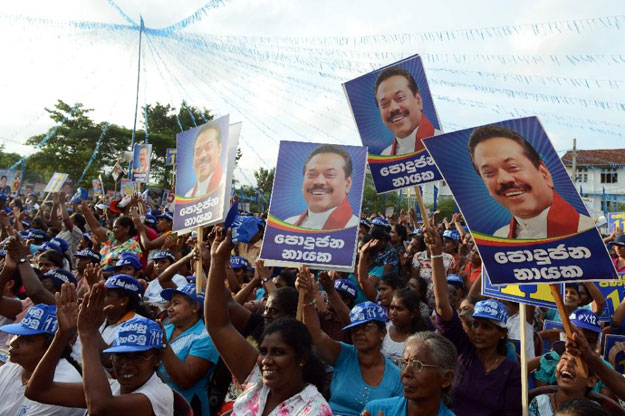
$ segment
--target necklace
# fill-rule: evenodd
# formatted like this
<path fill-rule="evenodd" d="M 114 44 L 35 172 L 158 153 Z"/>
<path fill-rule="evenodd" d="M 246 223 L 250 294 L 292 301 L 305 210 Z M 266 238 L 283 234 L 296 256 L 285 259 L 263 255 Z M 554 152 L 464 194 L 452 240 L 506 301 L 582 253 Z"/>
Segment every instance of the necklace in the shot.
<path fill-rule="evenodd" d="M 497 355 L 497 356 L 494 362 L 490 365 L 484 365 L 486 375 L 488 375 L 491 371 L 495 369 L 503 357 L 501 355 Z"/>

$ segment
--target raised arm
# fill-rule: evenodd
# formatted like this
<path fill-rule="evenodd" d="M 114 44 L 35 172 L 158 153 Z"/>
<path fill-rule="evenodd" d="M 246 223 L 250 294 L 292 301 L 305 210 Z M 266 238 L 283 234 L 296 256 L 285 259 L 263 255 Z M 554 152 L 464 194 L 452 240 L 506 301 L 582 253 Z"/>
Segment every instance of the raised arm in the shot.
<path fill-rule="evenodd" d="M 29 261 L 19 262 L 23 259 L 27 258 L 28 254 L 27 248 L 23 245 L 20 237 L 17 235 L 9 240 L 7 252 L 7 256 L 13 261 L 17 263 L 17 267 L 27 296 L 36 304 L 42 303 L 46 304 L 55 305 L 55 296 L 44 287 L 31 265 Z"/>
<path fill-rule="evenodd" d="M 335 313 L 337 319 L 345 326 L 350 324 L 349 309 L 335 289 L 334 286 L 334 280 L 331 278 L 329 273 L 324 271 L 319 274 L 319 280 L 328 296 L 328 301 Z"/>
<path fill-rule="evenodd" d="M 582 282 L 588 291 L 594 301 L 591 304 L 592 310 L 595 314 L 600 315 L 605 307 L 605 297 L 594 282 Z"/>
<path fill-rule="evenodd" d="M 102 243 L 107 241 L 106 234 L 106 228 L 102 227 L 89 207 L 86 201 L 83 200 L 81 203 L 81 210 L 87 222 L 92 233 L 97 237 L 99 242 Z"/>
<path fill-rule="evenodd" d="M 25 397 L 38 402 L 60 406 L 76 408 L 83 408 L 87 407 L 82 383 L 54 382 L 54 376 L 56 367 L 69 341 L 75 332 L 78 307 L 76 291 L 71 283 L 65 283 L 56 295 L 57 308 L 58 328 L 50 345 L 31 376 L 25 391 Z"/>
<path fill-rule="evenodd" d="M 321 358 L 328 364 L 333 365 L 338 358 L 341 350 L 340 343 L 336 341 L 326 334 L 321 328 L 318 315 L 313 303 L 313 289 L 312 276 L 306 266 L 301 266 L 296 282 L 296 287 L 300 293 L 304 292 L 303 322 L 307 327 L 313 342 Z"/>
<path fill-rule="evenodd" d="M 13 260 L 9 257 L 7 257 L 0 272 L 0 316 L 1 315 L 14 321 L 18 314 L 22 312 L 22 304 L 19 300 L 8 297 L 2 296 L 1 295 L 3 293 L 8 282 L 12 280 L 12 277 L 17 270 L 17 266 Z"/>
<path fill-rule="evenodd" d="M 371 254 L 371 249 L 380 241 L 374 239 L 364 244 L 359 252 L 359 256 L 357 272 L 357 280 L 361 289 L 367 298 L 372 301 L 375 301 L 377 294 L 376 288 L 369 278 L 368 271 L 368 265 Z"/>
<path fill-rule="evenodd" d="M 177 286 L 172 280 L 173 277 L 182 266 L 187 262 L 191 260 L 196 252 L 195 248 L 185 256 L 181 258 L 174 263 L 169 266 L 157 277 L 161 286 L 164 288 L 177 288 Z"/>
<path fill-rule="evenodd" d="M 220 227 L 214 228 L 215 238 L 211 248 L 211 265 L 208 276 L 208 285 L 205 298 L 204 313 L 206 327 L 222 358 L 232 373 L 239 382 L 243 383 L 254 368 L 259 353 L 235 328 L 230 320 L 226 300 L 224 295 L 225 287 L 225 267 L 230 258 L 231 238 L 229 231 L 226 236 Z"/>
<path fill-rule="evenodd" d="M 50 217 L 49 219 L 52 226 L 59 230 L 61 229 L 61 223 L 58 218 L 60 205 L 63 204 L 64 207 L 64 199 L 61 203 L 59 195 L 56 191 L 55 193 L 52 193 L 53 206 L 50 212 Z"/>
<path fill-rule="evenodd" d="M 445 271 L 442 256 L 442 241 L 440 236 L 433 226 L 426 228 L 425 235 L 425 242 L 428 247 L 431 256 L 433 288 L 435 299 L 435 305 L 436 313 L 445 321 L 450 321 L 453 317 L 454 311 L 449 301 L 448 290 Z"/>

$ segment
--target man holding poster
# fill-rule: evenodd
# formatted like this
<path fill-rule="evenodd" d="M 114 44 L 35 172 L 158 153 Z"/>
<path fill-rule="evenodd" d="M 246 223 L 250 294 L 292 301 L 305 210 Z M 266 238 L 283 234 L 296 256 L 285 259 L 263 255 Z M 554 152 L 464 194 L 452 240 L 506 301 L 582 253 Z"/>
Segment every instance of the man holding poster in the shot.
<path fill-rule="evenodd" d="M 340 229 L 354 226 L 359 224 L 359 218 L 353 214 L 349 201 L 348 195 L 352 185 L 352 176 L 353 166 L 350 154 L 340 146 L 329 144 L 322 144 L 307 156 L 303 171 L 302 193 L 308 208 L 301 214 L 287 218 L 285 222 L 301 227 L 319 230 Z"/>
<path fill-rule="evenodd" d="M 532 145 L 515 131 L 499 126 L 491 125 L 476 128 L 471 134 L 468 145 L 474 168 L 484 182 L 491 196 L 512 213 L 511 222 L 495 231 L 494 236 L 498 237 L 522 239 L 550 238 L 585 231 L 594 227 L 594 222 L 590 217 L 579 213 L 554 190 L 552 175 Z"/>
<path fill-rule="evenodd" d="M 398 65 L 384 69 L 378 76 L 374 88 L 375 100 L 384 124 L 395 136 L 391 145 L 384 149 L 381 154 L 393 156 L 416 152 L 425 149 L 421 139 L 436 135 L 440 133 L 427 118 L 423 113 L 423 103 L 417 83 L 410 72 Z"/>

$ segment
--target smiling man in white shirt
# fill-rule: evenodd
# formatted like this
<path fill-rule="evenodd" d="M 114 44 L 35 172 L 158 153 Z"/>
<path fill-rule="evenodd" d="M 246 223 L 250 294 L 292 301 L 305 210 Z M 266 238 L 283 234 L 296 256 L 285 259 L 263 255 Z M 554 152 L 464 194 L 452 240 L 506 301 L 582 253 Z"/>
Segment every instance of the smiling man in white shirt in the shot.
<path fill-rule="evenodd" d="M 197 180 L 191 189 L 185 193 L 185 197 L 196 197 L 214 193 L 218 188 L 224 184 L 225 177 L 223 174 L 220 158 L 222 153 L 222 142 L 221 129 L 218 124 L 209 122 L 201 127 L 195 138 L 193 148 L 193 167 Z"/>

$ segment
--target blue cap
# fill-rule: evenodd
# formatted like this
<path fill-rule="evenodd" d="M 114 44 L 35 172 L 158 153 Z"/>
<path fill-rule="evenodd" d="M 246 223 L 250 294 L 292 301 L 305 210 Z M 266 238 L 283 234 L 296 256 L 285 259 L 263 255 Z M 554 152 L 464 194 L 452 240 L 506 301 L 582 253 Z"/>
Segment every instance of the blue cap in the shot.
<path fill-rule="evenodd" d="M 357 289 L 356 285 L 347 279 L 337 279 L 334 283 L 335 290 L 342 292 L 348 295 L 354 299 L 357 297 Z"/>
<path fill-rule="evenodd" d="M 111 271 L 123 266 L 129 265 L 137 270 L 141 270 L 143 267 L 140 261 L 137 256 L 131 253 L 123 253 L 117 261 L 114 266 L 111 266 L 104 269 L 104 271 Z"/>
<path fill-rule="evenodd" d="M 366 227 L 366 228 L 370 228 L 371 226 L 371 222 L 367 219 L 363 219 L 365 218 L 361 219 L 360 220 L 360 225 Z"/>
<path fill-rule="evenodd" d="M 464 288 L 465 285 L 463 279 L 457 274 L 449 274 L 446 278 L 447 283 L 454 285 L 460 286 L 460 287 Z"/>
<path fill-rule="evenodd" d="M 58 269 L 51 270 L 43 274 L 41 278 L 50 278 L 54 280 L 56 286 L 60 287 L 64 283 L 71 283 L 77 286 L 77 281 L 74 275 L 70 271 L 60 268 L 56 268 Z"/>
<path fill-rule="evenodd" d="M 51 241 L 56 242 L 60 247 L 63 253 L 67 251 L 69 247 L 68 243 L 63 238 L 57 237 L 55 237 L 51 239 Z"/>
<path fill-rule="evenodd" d="M 166 211 L 165 211 L 158 215 L 157 219 L 158 218 L 165 218 L 171 221 L 173 221 L 173 215 L 170 213 Z"/>
<path fill-rule="evenodd" d="M 89 258 L 90 259 L 94 261 L 99 263 L 101 261 L 101 257 L 100 254 L 93 250 L 89 248 L 87 248 L 77 252 L 74 256 L 75 257 Z"/>
<path fill-rule="evenodd" d="M 47 241 L 37 249 L 38 252 L 41 252 L 49 250 L 53 250 L 63 254 L 62 248 L 61 247 L 57 242 L 51 241 Z"/>
<path fill-rule="evenodd" d="M 572 324 L 580 328 L 589 330 L 594 332 L 601 333 L 603 329 L 600 327 L 597 315 L 590 310 L 581 308 L 572 312 L 569 318 Z"/>
<path fill-rule="evenodd" d="M 249 263 L 247 259 L 243 257 L 237 256 L 231 256 L 230 259 L 230 263 L 232 268 L 234 269 L 238 268 L 249 267 Z"/>
<path fill-rule="evenodd" d="M 136 295 L 142 295 L 143 289 L 139 281 L 133 277 L 128 275 L 122 274 L 117 274 L 108 278 L 105 283 L 105 287 L 108 289 L 120 289 L 125 290 L 132 293 Z"/>
<path fill-rule="evenodd" d="M 457 242 L 460 241 L 460 235 L 458 231 L 456 230 L 445 230 L 443 233 L 443 238 L 448 238 L 453 240 Z"/>
<path fill-rule="evenodd" d="M 375 217 L 371 222 L 372 225 L 379 226 L 389 227 L 389 223 L 388 222 L 385 218 L 381 217 Z"/>
<path fill-rule="evenodd" d="M 145 317 L 135 317 L 121 324 L 118 329 L 116 336 L 111 347 L 104 350 L 103 353 L 120 353 L 144 351 L 151 349 L 163 349 L 163 333 L 159 324 Z"/>
<path fill-rule="evenodd" d="M 360 303 L 354 306 L 350 312 L 350 319 L 351 323 L 343 328 L 343 330 L 349 329 L 354 327 L 371 321 L 375 321 L 385 323 L 386 321 L 386 315 L 382 307 L 370 301 L 365 301 L 367 302 Z"/>
<path fill-rule="evenodd" d="M 203 290 L 199 296 L 196 292 L 196 287 L 194 283 L 188 283 L 183 286 L 176 289 L 168 288 L 161 291 L 161 297 L 170 302 L 174 294 L 181 294 L 186 296 L 190 298 L 194 301 L 200 303 L 202 306 L 204 302 L 204 292 Z"/>
<path fill-rule="evenodd" d="M 42 230 L 38 229 L 31 228 L 28 230 L 29 232 L 28 238 L 33 239 L 42 239 L 46 241 L 48 240 L 48 236 L 46 232 Z"/>
<path fill-rule="evenodd" d="M 85 232 L 87 233 L 83 233 L 83 238 L 85 238 L 91 242 L 93 243 L 92 234 L 91 232 Z"/>
<path fill-rule="evenodd" d="M 5 258 L 6 256 L 6 250 L 4 249 L 0 249 L 0 256 L 1 258 Z"/>
<path fill-rule="evenodd" d="M 194 275 L 190 275 L 185 277 L 188 283 L 193 283 L 195 286 L 196 281 L 196 277 Z"/>
<path fill-rule="evenodd" d="M 31 226 L 31 222 L 29 220 L 25 219 L 21 221 L 22 225 L 26 228 L 30 228 Z"/>
<path fill-rule="evenodd" d="M 56 305 L 37 304 L 31 307 L 24 318 L 20 323 L 5 325 L 0 327 L 0 331 L 16 335 L 25 335 L 25 336 L 41 334 L 54 334 L 58 328 L 56 312 Z"/>
<path fill-rule="evenodd" d="M 160 251 L 156 253 L 157 254 L 153 256 L 153 260 L 164 259 L 169 259 L 172 263 L 175 262 L 175 257 L 173 253 L 169 250 L 160 250 Z"/>
<path fill-rule="evenodd" d="M 150 214 L 147 214 L 143 216 L 143 223 L 151 227 L 155 227 L 156 225 L 157 220 L 156 217 Z"/>
<path fill-rule="evenodd" d="M 472 317 L 477 318 L 483 318 L 491 320 L 494 324 L 502 328 L 506 328 L 506 324 L 508 317 L 508 312 L 506 307 L 500 302 L 496 300 L 492 299 L 487 299 L 476 303 Z"/>
<path fill-rule="evenodd" d="M 157 209 L 151 210 L 151 215 L 155 216 L 157 218 L 161 215 L 161 211 Z"/>
<path fill-rule="evenodd" d="M 259 226 L 262 226 L 262 220 L 255 217 L 237 216 L 232 224 L 232 241 L 235 243 L 241 242 L 242 243 L 249 243 L 251 240 L 260 230 Z"/>
<path fill-rule="evenodd" d="M 30 234 L 29 231 L 18 231 L 19 234 L 22 239 L 28 239 L 30 238 Z"/>

